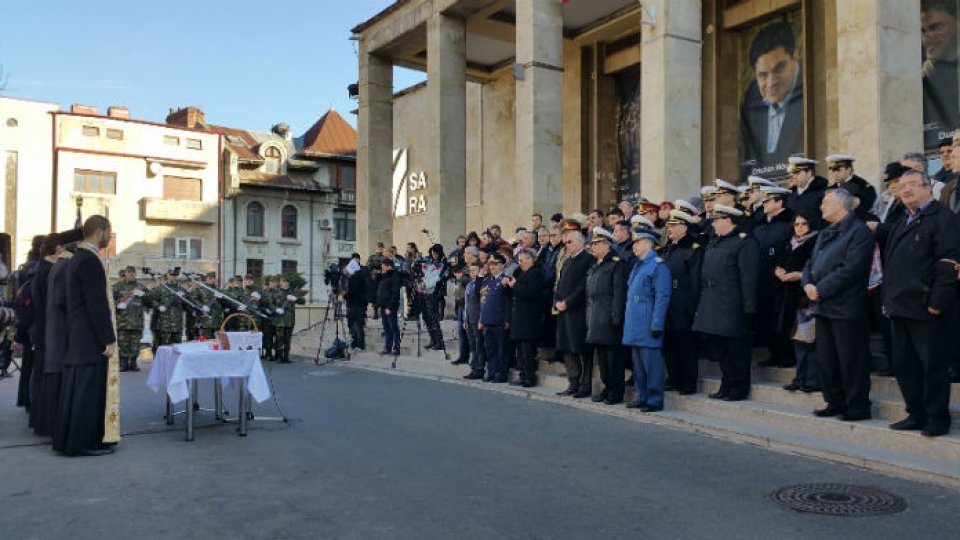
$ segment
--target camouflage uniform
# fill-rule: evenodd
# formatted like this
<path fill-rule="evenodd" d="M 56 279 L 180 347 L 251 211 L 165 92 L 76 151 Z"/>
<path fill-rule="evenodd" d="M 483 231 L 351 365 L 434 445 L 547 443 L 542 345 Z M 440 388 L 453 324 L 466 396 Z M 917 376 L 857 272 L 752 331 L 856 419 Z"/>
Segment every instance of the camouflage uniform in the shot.
<path fill-rule="evenodd" d="M 197 284 L 190 294 L 190 300 L 206 312 L 209 317 L 201 317 L 199 322 L 201 334 L 205 339 L 216 339 L 216 334 L 219 330 L 224 318 L 224 308 L 220 301 L 218 294 L 222 295 L 222 293 L 217 293 Z"/>
<path fill-rule="evenodd" d="M 154 340 L 153 347 L 154 353 L 159 346 L 182 342 L 184 319 L 183 305 L 177 293 L 182 293 L 185 297 L 186 293 L 178 284 L 167 284 L 166 287 L 159 285 L 150 291 L 149 298 L 150 303 L 153 308 L 153 314 L 152 329 L 154 333 Z"/>
<path fill-rule="evenodd" d="M 298 304 L 302 305 L 306 302 L 303 296 L 289 289 L 284 289 L 278 286 L 276 295 L 277 303 L 274 312 L 278 309 L 282 310 L 282 314 L 276 314 L 274 320 L 274 325 L 276 329 L 276 338 L 277 356 L 282 363 L 290 363 L 289 354 L 291 342 L 292 332 L 295 325 L 295 306 Z"/>
<path fill-rule="evenodd" d="M 275 335 L 276 331 L 274 321 L 276 317 L 275 312 L 276 308 L 282 301 L 277 291 L 280 290 L 276 287 L 263 290 L 263 297 L 261 300 L 261 310 L 266 316 L 262 321 L 261 326 L 261 330 L 263 334 L 263 357 L 269 361 L 275 360 Z"/>
<path fill-rule="evenodd" d="M 229 321 L 226 330 L 229 331 L 249 331 L 252 327 L 249 320 L 244 317 L 235 317 Z M 231 287 L 224 291 L 225 295 L 245 305 L 247 304 L 249 300 L 247 293 L 242 287 Z M 245 309 L 241 309 L 235 304 L 230 301 L 230 314 L 240 312 L 249 314 L 249 308 Z"/>
<path fill-rule="evenodd" d="M 120 371 L 139 371 L 137 363 L 143 331 L 144 313 L 144 306 L 143 299 L 145 292 L 136 281 L 131 282 L 119 281 L 112 286 L 112 291 L 115 308 L 115 315 L 120 366 Z"/>

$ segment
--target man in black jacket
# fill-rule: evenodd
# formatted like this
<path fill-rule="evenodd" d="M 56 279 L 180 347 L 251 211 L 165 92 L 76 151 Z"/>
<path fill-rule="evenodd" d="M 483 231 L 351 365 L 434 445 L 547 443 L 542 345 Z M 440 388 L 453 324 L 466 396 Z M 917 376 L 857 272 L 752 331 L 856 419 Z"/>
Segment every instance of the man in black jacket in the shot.
<path fill-rule="evenodd" d="M 586 342 L 595 348 L 596 358 L 604 388 L 600 393 L 592 398 L 594 402 L 603 402 L 609 405 L 622 403 L 624 394 L 624 370 L 621 343 L 622 339 L 627 285 L 627 269 L 624 262 L 612 251 L 613 236 L 603 228 L 597 227 L 593 230 L 590 252 L 596 261 L 590 268 L 586 276 L 587 322 Z"/>
<path fill-rule="evenodd" d="M 789 185 L 794 194 L 787 198 L 786 206 L 796 214 L 814 216 L 818 224 L 810 224 L 816 227 L 823 223 L 820 211 L 820 205 L 828 186 L 828 181 L 815 173 L 816 160 L 795 156 L 791 156 L 788 160 L 790 165 L 790 178 Z"/>
<path fill-rule="evenodd" d="M 758 243 L 760 254 L 760 263 L 758 293 L 758 316 L 756 322 L 757 344 L 768 348 L 771 356 L 761 366 L 793 367 L 795 363 L 794 348 L 789 336 L 774 332 L 774 299 L 778 280 L 775 275 L 776 262 L 789 248 L 789 241 L 793 233 L 794 212 L 784 206 L 791 191 L 775 186 L 766 186 L 762 189 L 763 211 L 764 217 L 751 233 Z"/>
<path fill-rule="evenodd" d="M 381 271 L 377 283 L 377 304 L 380 308 L 385 340 L 385 346 L 381 354 L 399 354 L 400 338 L 400 332 L 397 319 L 400 299 L 400 278 L 395 268 L 395 260 L 389 257 L 384 257 L 381 261 Z"/>
<path fill-rule="evenodd" d="M 816 324 L 816 351 L 823 396 L 828 406 L 813 412 L 819 417 L 839 416 L 847 422 L 871 418 L 869 394 L 870 387 L 868 335 L 868 280 L 875 247 L 874 238 L 865 224 L 854 215 L 853 198 L 846 190 L 833 189 L 824 197 L 821 207 L 822 217 L 832 225 L 820 232 L 810 260 L 804 268 L 802 281 L 804 292 L 812 303 Z"/>
<path fill-rule="evenodd" d="M 745 218 L 744 213 L 736 208 L 714 204 L 711 223 L 715 234 L 707 246 L 702 266 L 700 298 L 692 330 L 713 336 L 722 346 L 720 365 L 722 376 L 720 389 L 708 397 L 730 401 L 747 399 L 750 388 L 751 334 L 753 327 L 752 318 L 756 315 L 758 306 L 757 293 L 759 262 L 759 250 L 755 240 L 745 233 L 739 232 L 738 223 Z"/>
<path fill-rule="evenodd" d="M 355 254 L 344 270 L 346 277 L 346 285 L 341 293 L 340 300 L 346 302 L 348 329 L 351 335 L 351 348 L 355 351 L 361 351 L 365 349 L 365 315 L 368 298 L 367 288 L 369 281 L 367 269 L 360 264 L 360 254 Z"/>
<path fill-rule="evenodd" d="M 855 185 L 860 201 L 860 207 L 866 211 L 870 211 L 873 207 L 877 199 L 877 194 L 875 188 L 864 179 L 855 174 L 853 164 L 855 160 L 854 156 L 843 154 L 833 154 L 826 158 L 831 178 L 830 187 L 843 187 L 845 183 Z"/>
<path fill-rule="evenodd" d="M 561 226 L 565 248 L 569 254 L 561 267 L 553 299 L 553 309 L 557 316 L 557 332 L 556 349 L 564 354 L 564 362 L 567 370 L 568 388 L 558 394 L 579 397 L 592 396 L 593 358 L 592 348 L 586 344 L 586 276 L 590 267 L 595 261 L 585 250 L 585 239 L 575 220 L 564 220 Z"/>
<path fill-rule="evenodd" d="M 99 250 L 109 246 L 112 225 L 105 217 L 96 215 L 87 219 L 83 226 L 84 239 L 68 267 L 66 279 L 69 348 L 63 365 L 61 400 L 56 427 L 53 434 L 53 449 L 69 456 L 82 455 L 93 456 L 113 453 L 113 448 L 102 443 L 104 435 L 108 360 L 114 353 L 117 344 L 108 301 L 105 271 L 99 257 Z"/>
<path fill-rule="evenodd" d="M 681 210 L 672 210 L 665 226 L 669 242 L 661 251 L 661 255 L 668 265 L 672 281 L 672 291 L 666 320 L 663 351 L 668 377 L 666 390 L 674 389 L 685 395 L 696 393 L 698 380 L 697 337 L 691 329 L 699 300 L 701 271 L 704 251 L 689 232 L 696 227 L 696 217 Z"/>
<path fill-rule="evenodd" d="M 881 228 L 886 264 L 882 304 L 893 325 L 893 369 L 905 400 L 908 417 L 889 426 L 896 430 L 922 430 L 922 434 L 933 437 L 948 433 L 951 421 L 949 408 L 950 386 L 944 336 L 949 333 L 947 313 L 954 309 L 957 287 L 955 266 L 960 258 L 960 226 L 951 211 L 933 199 L 931 181 L 924 172 L 911 170 L 902 175 L 900 181 L 900 196 L 907 212 L 907 217 L 890 226 Z"/>

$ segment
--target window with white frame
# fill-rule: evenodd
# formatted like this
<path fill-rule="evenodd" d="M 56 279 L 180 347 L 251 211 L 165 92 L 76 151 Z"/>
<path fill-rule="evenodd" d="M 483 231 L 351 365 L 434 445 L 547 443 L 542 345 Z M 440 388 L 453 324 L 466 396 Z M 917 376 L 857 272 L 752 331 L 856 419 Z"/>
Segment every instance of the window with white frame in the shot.
<path fill-rule="evenodd" d="M 265 149 L 264 154 L 265 161 L 264 172 L 274 174 L 281 172 L 281 165 L 282 155 L 280 150 L 274 146 L 270 146 Z"/>
<path fill-rule="evenodd" d="M 169 259 L 174 259 L 197 260 L 202 258 L 202 239 L 189 237 L 168 237 L 163 240 L 163 257 Z"/>
<path fill-rule="evenodd" d="M 335 239 L 345 241 L 356 241 L 356 223 L 355 214 L 351 212 L 334 211 L 334 235 Z"/>

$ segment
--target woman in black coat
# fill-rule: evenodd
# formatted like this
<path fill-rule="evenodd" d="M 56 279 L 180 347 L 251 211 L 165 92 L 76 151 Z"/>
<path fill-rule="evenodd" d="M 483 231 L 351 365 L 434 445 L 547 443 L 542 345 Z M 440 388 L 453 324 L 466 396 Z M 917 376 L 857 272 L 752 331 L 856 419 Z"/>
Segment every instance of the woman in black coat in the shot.
<path fill-rule="evenodd" d="M 517 254 L 519 268 L 512 277 L 504 277 L 504 284 L 512 289 L 512 303 L 510 319 L 510 340 L 516 342 L 521 377 L 520 384 L 525 387 L 536 386 L 536 376 L 537 360 L 536 356 L 537 344 L 539 340 L 542 310 L 542 295 L 544 284 L 543 272 L 535 263 L 536 258 L 530 250 L 524 249 Z"/>
<path fill-rule="evenodd" d="M 775 334 L 792 337 L 796 329 L 798 310 L 809 308 L 809 301 L 803 292 L 801 284 L 802 270 L 810 258 L 816 242 L 817 229 L 810 224 L 816 223 L 813 216 L 798 215 L 794 218 L 793 227 L 794 233 L 776 264 L 775 273 L 778 283 L 775 293 L 773 320 L 773 330 Z M 813 343 L 794 341 L 794 348 L 796 359 L 796 376 L 790 384 L 784 385 L 784 389 L 794 391 L 814 392 L 819 390 L 819 379 L 817 375 Z"/>

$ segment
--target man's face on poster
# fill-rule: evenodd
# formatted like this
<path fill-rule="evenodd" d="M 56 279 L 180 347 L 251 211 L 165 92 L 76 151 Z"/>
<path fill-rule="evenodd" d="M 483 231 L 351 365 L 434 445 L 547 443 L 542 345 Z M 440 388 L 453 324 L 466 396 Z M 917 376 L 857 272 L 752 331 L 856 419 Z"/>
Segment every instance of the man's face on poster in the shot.
<path fill-rule="evenodd" d="M 785 47 L 778 47 L 773 50 L 758 57 L 754 67 L 756 80 L 762 97 L 766 102 L 781 104 L 792 87 L 799 63 L 798 50 L 795 50 L 793 55 L 787 54 Z"/>
<path fill-rule="evenodd" d="M 931 61 L 953 61 L 957 59 L 957 20 L 949 14 L 937 9 L 932 9 L 922 12 L 921 17 L 921 42 L 927 59 Z"/>

